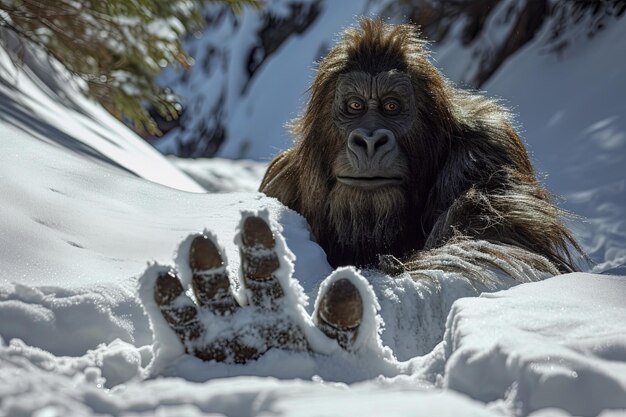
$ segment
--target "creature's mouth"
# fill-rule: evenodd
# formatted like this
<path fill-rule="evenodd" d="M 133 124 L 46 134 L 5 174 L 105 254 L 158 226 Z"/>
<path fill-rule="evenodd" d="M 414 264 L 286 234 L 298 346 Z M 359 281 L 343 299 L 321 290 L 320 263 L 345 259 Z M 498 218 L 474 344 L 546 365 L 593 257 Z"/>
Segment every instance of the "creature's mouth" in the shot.
<path fill-rule="evenodd" d="M 398 177 L 382 177 L 380 176 L 370 177 L 339 176 L 336 179 L 340 182 L 346 185 L 367 189 L 372 189 L 381 187 L 385 186 L 398 185 L 402 183 L 402 179 Z"/>

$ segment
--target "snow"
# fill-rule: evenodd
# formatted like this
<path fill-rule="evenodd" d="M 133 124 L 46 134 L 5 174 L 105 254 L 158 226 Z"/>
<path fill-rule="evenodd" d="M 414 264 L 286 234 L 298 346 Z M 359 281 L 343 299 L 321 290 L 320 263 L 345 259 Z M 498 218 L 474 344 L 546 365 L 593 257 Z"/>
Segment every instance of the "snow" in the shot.
<path fill-rule="evenodd" d="M 626 278 L 582 272 L 519 285 L 509 278 L 478 284 L 458 275 L 431 271 L 416 281 L 407 276 L 389 277 L 377 271 L 332 271 L 301 215 L 256 192 L 196 193 L 201 187 L 81 94 L 78 83 L 28 50 L 24 66 L 14 67 L 3 49 L 0 53 L 0 129 L 4 151 L 0 155 L 0 261 L 3 273 L 0 283 L 0 416 L 266 416 L 405 415 L 545 416 L 614 416 L 626 414 Z M 138 278 L 149 268 L 177 266 L 181 273 L 189 237 L 206 229 L 222 244 L 234 286 L 238 286 L 239 250 L 235 241 L 243 213 L 261 212 L 284 237 L 278 240 L 282 256 L 293 263 L 293 279 L 283 282 L 294 291 L 292 316 L 306 321 L 312 315 L 318 293 L 341 273 L 350 275 L 369 306 L 360 349 L 351 354 L 319 341 L 329 349 L 317 354 L 271 351 L 257 361 L 244 365 L 210 364 L 182 354 L 182 347 L 169 328 L 152 323 L 137 294 Z M 522 51 L 496 75 L 486 88 L 516 104 L 528 143 L 553 190 L 572 198 L 567 207 L 590 213 L 589 224 L 572 223 L 586 248 L 602 262 L 593 271 L 604 271 L 622 262 L 626 240 L 624 229 L 624 100 L 624 60 L 611 49 L 583 45 L 559 61 L 538 51 L 536 45 Z M 221 160 L 212 167 L 187 161 L 184 165 L 223 192 L 240 186 L 239 171 L 258 172 L 243 163 L 230 168 Z M 592 44 L 623 48 L 624 21 L 597 35 Z M 601 78 L 587 78 L 594 66 L 588 63 L 612 63 Z M 454 58 L 444 54 L 438 62 L 448 63 Z"/>
<path fill-rule="evenodd" d="M 246 157 L 259 159 L 267 156 L 268 149 L 265 141 L 254 140 L 261 131 L 265 137 L 273 138 L 275 154 L 288 148 L 292 142 L 284 126 L 287 122 L 296 117 L 303 106 L 306 88 L 314 76 L 312 63 L 320 58 L 320 49 L 324 44 L 328 47 L 332 46 L 334 31 L 328 31 L 328 27 L 341 28 L 349 25 L 354 21 L 354 16 L 365 9 L 365 1 L 359 0 L 346 7 L 340 2 L 326 2 L 322 13 L 307 31 L 305 36 L 292 37 L 281 46 L 280 54 L 263 66 L 255 76 L 256 80 L 250 87 L 247 100 L 237 100 L 237 108 L 231 112 L 233 130 L 229 132 L 234 140 L 229 140 L 218 154 L 225 157 L 240 157 L 241 149 L 246 149 Z M 269 126 L 261 121 L 274 119 L 281 116 L 282 123 L 277 123 Z M 285 74 L 289 74 L 290 88 L 279 88 L 285 84 Z M 249 122 L 257 120 L 264 124 L 259 126 Z M 294 94 L 294 86 L 304 86 Z M 281 110 L 277 109 L 279 103 Z"/>
<path fill-rule="evenodd" d="M 12 33 L 2 30 L 0 37 L 4 43 L 14 50 L 10 55 L 4 47 L 0 51 L 0 75 L 3 81 L 0 85 L 0 118 L 4 135 L 23 133 L 49 145 L 50 149 L 59 150 L 67 154 L 85 158 L 121 168 L 148 180 L 171 187 L 194 192 L 204 192 L 201 187 L 166 161 L 164 157 L 142 141 L 138 141 L 135 134 L 115 119 L 101 107 L 76 92 L 82 87 L 78 79 L 72 78 L 57 62 L 52 62 L 40 51 L 31 50 L 18 42 Z M 29 151 L 16 149 L 12 155 L 16 158 L 30 155 Z M 16 66 L 12 61 L 12 57 L 20 57 L 24 64 Z"/>
<path fill-rule="evenodd" d="M 208 124 L 205 115 L 214 113 L 217 107 L 224 114 L 229 140 L 219 149 L 218 156 L 228 158 L 249 158 L 268 162 L 270 157 L 291 146 L 292 141 L 284 125 L 298 115 L 303 108 L 307 89 L 314 76 L 314 64 L 331 46 L 338 31 L 352 24 L 356 16 L 367 13 L 373 6 L 364 0 L 353 0 L 349 2 L 329 1 L 322 4 L 322 11 L 310 28 L 301 35 L 291 36 L 269 60 L 257 71 L 244 95 L 242 89 L 248 76 L 245 72 L 248 49 L 254 44 L 256 34 L 263 22 L 254 11 L 247 9 L 239 16 L 227 15 L 220 20 L 218 28 L 207 31 L 198 39 L 191 40 L 186 44 L 197 63 L 211 62 L 211 71 L 207 73 L 202 66 L 188 74 L 189 82 L 177 83 L 176 91 L 187 104 L 190 114 L 186 127 L 168 133 L 156 146 L 164 153 L 176 153 L 176 140 L 184 143 L 193 139 L 204 130 L 198 127 Z M 268 6 L 277 17 L 285 13 L 285 5 L 279 1 L 274 1 Z M 173 71 L 164 76 L 163 83 L 169 86 L 177 77 Z M 229 68 L 226 73 L 219 68 Z"/>
<path fill-rule="evenodd" d="M 191 159 L 168 156 L 168 159 L 178 168 L 184 172 L 193 179 L 205 189 L 210 192 L 256 191 L 259 189 L 261 181 L 267 167 L 267 163 L 244 159 L 234 160 L 219 158 Z"/>
<path fill-rule="evenodd" d="M 516 414 L 525 415 L 544 408 L 557 407 L 576 415 L 597 415 L 604 409 L 626 409 L 626 307 L 623 302 L 626 286 L 624 277 L 594 275 L 578 273 L 561 276 L 537 283 L 522 285 L 508 291 L 483 295 L 477 298 L 465 298 L 454 304 L 449 316 L 444 343 L 446 366 L 443 386 L 464 393 L 477 400 L 485 402 L 503 401 L 513 405 Z M 484 378 L 485 368 L 495 377 Z"/>

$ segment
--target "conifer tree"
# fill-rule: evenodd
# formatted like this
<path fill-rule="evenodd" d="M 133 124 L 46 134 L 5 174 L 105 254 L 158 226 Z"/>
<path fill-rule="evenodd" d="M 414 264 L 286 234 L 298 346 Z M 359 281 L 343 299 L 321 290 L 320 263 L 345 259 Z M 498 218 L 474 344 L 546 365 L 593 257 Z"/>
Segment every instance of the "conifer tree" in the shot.
<path fill-rule="evenodd" d="M 179 111 L 175 96 L 169 91 L 155 84 L 155 78 L 165 66 L 172 64 L 186 66 L 190 65 L 189 58 L 182 48 L 182 39 L 188 32 L 199 30 L 203 22 L 201 9 L 208 2 L 228 3 L 236 12 L 246 5 L 260 6 L 260 0 L 11 0 L 0 0 L 0 25 L 17 33 L 24 39 L 41 47 L 60 62 L 71 72 L 86 81 L 87 94 L 101 102 L 116 117 L 129 119 L 139 131 L 157 132 L 156 126 L 143 105 L 149 102 L 164 118 L 176 117 Z"/>

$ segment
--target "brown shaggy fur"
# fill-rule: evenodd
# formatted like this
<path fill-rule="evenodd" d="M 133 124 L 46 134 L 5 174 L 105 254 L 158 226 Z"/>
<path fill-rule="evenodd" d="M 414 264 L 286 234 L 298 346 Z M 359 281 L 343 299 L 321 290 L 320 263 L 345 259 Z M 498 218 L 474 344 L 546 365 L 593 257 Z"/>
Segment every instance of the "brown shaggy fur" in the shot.
<path fill-rule="evenodd" d="M 410 25 L 387 25 L 375 20 L 362 19 L 359 27 L 347 30 L 341 40 L 321 62 L 311 89 L 310 101 L 303 115 L 292 124 L 292 131 L 296 139 L 295 146 L 275 158 L 269 166 L 260 190 L 300 213 L 307 219 L 318 242 L 326 251 L 330 263 L 334 266 L 353 264 L 361 266 L 377 265 L 380 255 L 390 255 L 381 266 L 388 269 L 390 259 L 398 258 L 400 268 L 418 275 L 422 269 L 457 270 L 466 262 L 504 270 L 502 262 L 521 262 L 551 274 L 576 270 L 570 250 L 581 251 L 574 238 L 561 221 L 562 212 L 553 205 L 549 193 L 538 183 L 525 148 L 511 123 L 509 112 L 494 101 L 451 85 L 430 63 L 424 42 L 417 37 L 416 28 Z M 402 188 L 365 191 L 339 184 L 333 174 L 338 155 L 345 150 L 345 139 L 332 122 L 332 108 L 338 76 L 355 70 L 375 74 L 393 69 L 410 74 L 417 106 L 414 123 L 409 133 L 397 141 L 407 158 L 410 181 Z"/>

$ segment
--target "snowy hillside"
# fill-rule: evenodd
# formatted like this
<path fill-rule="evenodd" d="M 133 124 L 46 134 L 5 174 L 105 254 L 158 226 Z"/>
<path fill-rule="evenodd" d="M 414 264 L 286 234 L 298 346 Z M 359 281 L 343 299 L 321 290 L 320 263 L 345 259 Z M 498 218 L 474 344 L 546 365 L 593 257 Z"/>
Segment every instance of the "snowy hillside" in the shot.
<path fill-rule="evenodd" d="M 582 30 L 570 30 L 570 46 L 558 54 L 550 53 L 552 28 L 546 25 L 535 39 L 507 60 L 482 88 L 491 96 L 499 98 L 513 110 L 534 164 L 548 189 L 561 198 L 561 206 L 586 220 L 571 223 L 589 254 L 597 264 L 594 271 L 604 271 L 626 263 L 626 102 L 623 97 L 626 91 L 626 19 L 616 20 L 589 39 Z M 465 72 L 458 59 L 466 50 L 453 32 L 461 28 L 453 25 L 450 41 L 435 48 L 434 60 L 445 74 L 456 78 Z M 501 7 L 485 25 L 494 29 L 483 34 L 486 45 L 502 31 L 498 24 L 507 8 Z"/>
<path fill-rule="evenodd" d="M 76 92 L 81 88 L 78 80 L 71 78 L 61 70 L 59 65 L 48 61 L 43 54 L 30 51 L 14 38 L 13 33 L 3 30 L 0 34 L 3 43 L 9 47 L 0 51 L 0 69 L 3 81 L 0 87 L 0 121 L 3 127 L 2 136 L 26 135 L 46 144 L 51 152 L 61 152 L 68 155 L 97 162 L 101 165 L 122 168 L 130 173 L 160 184 L 188 191 L 199 192 L 204 191 L 196 183 L 166 162 L 165 158 L 146 144 L 136 140 L 136 136 L 103 109 Z M 22 64 L 16 67 L 11 60 L 23 60 Z"/>
<path fill-rule="evenodd" d="M 288 2 L 274 0 L 260 13 L 249 9 L 240 15 L 234 15 L 219 7 L 210 7 L 207 12 L 210 25 L 199 38 L 189 38 L 187 46 L 196 63 L 192 71 L 184 73 L 172 71 L 166 72 L 161 81 L 163 85 L 171 86 L 185 103 L 185 110 L 178 126 L 155 144 L 164 153 L 188 157 L 204 157 L 216 155 L 229 158 L 251 158 L 264 161 L 290 145 L 291 141 L 284 127 L 285 123 L 297 116 L 304 103 L 307 88 L 314 74 L 314 64 L 331 46 L 338 31 L 354 22 L 354 16 L 368 12 L 367 0 L 335 1 L 323 2 L 314 1 L 294 2 L 302 7 L 290 7 Z M 264 30 L 288 33 L 275 51 L 263 44 Z M 287 26 L 293 21 L 300 22 L 300 31 Z M 278 36 L 270 31 L 267 36 Z"/>
<path fill-rule="evenodd" d="M 5 50 L 0 50 L 0 132 L 4 149 L 0 156 L 0 266 L 0 416 L 304 416 L 356 415 L 361 416 L 624 416 L 626 407 L 626 277 L 583 273 L 566 275 L 510 288 L 511 280 L 479 286 L 458 275 L 433 273 L 430 279 L 391 278 L 375 271 L 364 271 L 380 304 L 381 350 L 376 353 L 314 355 L 275 351 L 248 365 L 220 365 L 185 356 L 171 357 L 155 366 L 155 353 L 180 351 L 180 347 L 165 338 L 157 340 L 137 296 L 137 279 L 151 261 L 173 266 L 178 244 L 190 234 L 209 228 L 225 248 L 233 277 L 239 268 L 239 249 L 232 240 L 242 210 L 268 209 L 272 220 L 281 226 L 288 246 L 296 255 L 294 275 L 312 301 L 322 280 L 332 271 L 320 247 L 312 241 L 303 217 L 256 192 L 204 193 L 193 177 L 207 187 L 219 191 L 250 190 L 263 167 L 246 162 L 230 167 L 227 161 L 173 161 L 190 175 L 186 175 L 80 93 L 80 85 L 37 53 L 27 50 L 22 66 L 14 66 Z M 626 27 L 623 21 L 559 60 L 530 45 L 485 87 L 517 106 L 532 151 L 552 190 L 572 198 L 569 208 L 589 211 L 589 223 L 573 223 L 588 250 L 600 259 L 599 271 L 623 262 L 625 239 L 624 100 L 626 65 L 623 52 Z M 283 100 L 252 109 L 242 128 L 265 138 L 248 146 L 252 153 L 275 145 L 273 131 L 255 126 L 258 109 L 284 116 Z M 454 64 L 455 44 L 451 44 L 437 57 L 443 69 Z M 327 25 L 342 25 L 352 12 L 337 10 Z M 311 26 L 329 38 L 336 28 Z M 602 77 L 588 75 L 598 65 L 606 70 Z M 297 42 L 292 52 L 309 53 Z"/>

